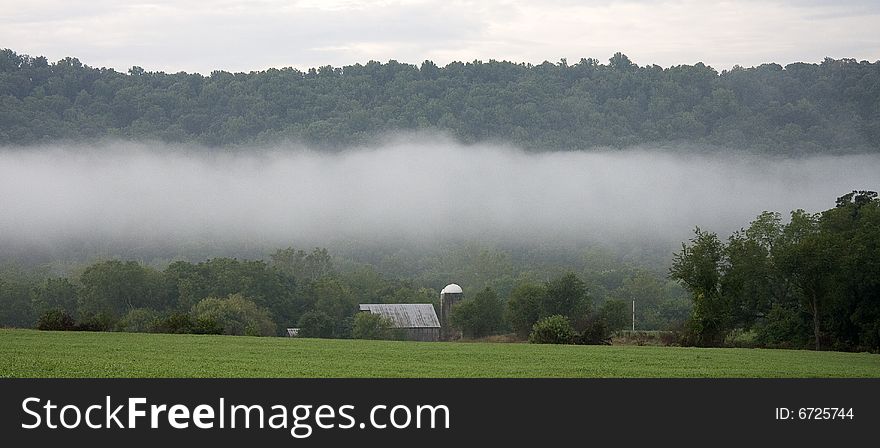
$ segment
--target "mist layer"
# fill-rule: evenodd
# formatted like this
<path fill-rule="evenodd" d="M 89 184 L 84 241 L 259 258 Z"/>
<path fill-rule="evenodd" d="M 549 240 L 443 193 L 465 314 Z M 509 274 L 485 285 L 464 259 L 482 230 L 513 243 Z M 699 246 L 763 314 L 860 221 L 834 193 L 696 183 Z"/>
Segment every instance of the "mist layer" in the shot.
<path fill-rule="evenodd" d="M 854 189 L 877 189 L 880 184 L 880 156 L 858 155 L 781 159 L 740 154 L 703 155 L 646 148 L 609 152 L 528 153 L 506 147 L 486 145 L 465 146 L 438 139 L 432 142 L 401 141 L 374 148 L 361 148 L 327 154 L 294 145 L 229 152 L 155 144 L 109 143 L 93 146 L 56 146 L 0 149 L 0 243 L 53 245 L 73 241 L 110 241 L 138 247 L 201 240 L 282 245 L 347 241 L 417 241 L 476 240 L 518 243 L 652 240 L 660 243 L 686 240 L 695 225 L 724 233 L 743 227 L 761 211 L 823 210 L 833 206 L 835 198 Z"/>

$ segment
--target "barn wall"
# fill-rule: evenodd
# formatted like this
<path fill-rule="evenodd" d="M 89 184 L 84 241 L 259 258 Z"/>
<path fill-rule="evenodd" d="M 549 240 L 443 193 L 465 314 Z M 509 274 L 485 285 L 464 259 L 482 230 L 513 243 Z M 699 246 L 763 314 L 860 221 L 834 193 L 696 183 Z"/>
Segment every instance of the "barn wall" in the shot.
<path fill-rule="evenodd" d="M 404 336 L 407 340 L 418 341 L 424 341 L 429 342 L 438 341 L 440 336 L 439 328 L 403 328 Z"/>

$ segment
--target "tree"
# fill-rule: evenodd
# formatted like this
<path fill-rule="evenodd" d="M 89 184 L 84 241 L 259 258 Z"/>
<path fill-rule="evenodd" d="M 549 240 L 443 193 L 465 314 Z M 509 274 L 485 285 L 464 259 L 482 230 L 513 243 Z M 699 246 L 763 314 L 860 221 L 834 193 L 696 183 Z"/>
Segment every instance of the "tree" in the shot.
<path fill-rule="evenodd" d="M 176 261 L 169 264 L 163 272 L 163 288 L 169 300 L 170 305 L 180 311 L 184 311 L 188 312 L 198 301 L 210 295 L 207 279 L 202 266 L 184 261 Z"/>
<path fill-rule="evenodd" d="M 303 314 L 298 323 L 300 330 L 299 336 L 309 338 L 333 338 L 335 322 L 325 313 L 320 311 L 310 311 Z"/>
<path fill-rule="evenodd" d="M 459 303 L 452 309 L 451 322 L 454 327 L 460 329 L 465 336 L 472 338 L 477 338 L 493 334 L 500 330 L 503 320 L 503 304 L 492 287 L 486 287 L 471 299 L 467 299 Z"/>
<path fill-rule="evenodd" d="M 628 57 L 620 52 L 616 52 L 609 60 L 609 67 L 615 70 L 624 71 L 629 70 L 636 67 Z"/>
<path fill-rule="evenodd" d="M 34 289 L 33 303 L 35 311 L 38 313 L 53 309 L 59 309 L 72 316 L 75 315 L 77 307 L 77 288 L 68 278 L 47 278 L 45 282 Z"/>
<path fill-rule="evenodd" d="M 747 329 L 752 327 L 756 321 L 766 316 L 774 301 L 784 301 L 787 294 L 786 283 L 778 271 L 770 252 L 778 245 L 781 234 L 781 226 L 778 215 L 766 212 L 752 222 L 748 230 L 734 233 L 729 239 L 724 251 L 726 268 L 720 283 L 721 290 L 731 305 L 730 318 L 732 323 Z"/>
<path fill-rule="evenodd" d="M 33 306 L 31 294 L 31 290 L 33 286 L 33 281 L 20 272 L 2 272 L 0 276 L 0 326 L 27 327 L 32 327 L 37 319 Z"/>
<path fill-rule="evenodd" d="M 820 325 L 824 303 L 827 299 L 830 277 L 829 273 L 831 264 L 831 249 L 826 235 L 820 234 L 818 216 L 798 210 L 791 213 L 791 220 L 783 231 L 783 244 L 777 249 L 777 257 L 780 267 L 791 281 L 805 306 L 812 316 L 814 338 L 816 351 L 821 348 L 821 330 Z"/>
<path fill-rule="evenodd" d="M 573 273 L 570 272 L 548 281 L 545 288 L 546 294 L 541 303 L 541 316 L 562 315 L 569 319 L 577 330 L 582 329 L 590 310 L 590 301 L 585 283 Z"/>
<path fill-rule="evenodd" d="M 307 285 L 304 292 L 307 299 L 312 305 L 312 309 L 323 314 L 332 322 L 332 332 L 328 337 L 344 338 L 350 335 L 351 318 L 358 312 L 357 303 L 349 288 L 339 279 L 332 277 L 323 277 Z"/>
<path fill-rule="evenodd" d="M 834 236 L 830 241 L 834 266 L 838 267 L 832 278 L 834 286 L 827 308 L 828 318 L 826 328 L 834 333 L 836 343 L 844 349 L 877 351 L 880 345 L 880 260 L 880 202 L 877 198 L 877 193 L 872 191 L 855 191 L 838 199 L 836 207 L 823 213 L 820 222 L 821 232 Z"/>
<path fill-rule="evenodd" d="M 269 267 L 265 262 L 257 260 L 243 260 L 219 257 L 196 264 L 181 262 L 172 263 L 164 271 L 163 291 L 170 298 L 167 302 L 181 311 L 188 311 L 201 300 L 208 297 L 224 297 L 235 294 L 242 294 L 258 306 L 268 309 L 279 325 L 278 332 L 295 321 L 298 315 L 295 296 L 297 284 L 293 279 Z"/>
<path fill-rule="evenodd" d="M 714 233 L 704 232 L 696 227 L 695 235 L 690 241 L 690 245 L 682 244 L 681 252 L 675 253 L 670 271 L 670 277 L 680 282 L 691 293 L 694 304 L 692 315 L 689 326 L 696 345 L 720 345 L 730 328 L 730 309 L 721 293 L 722 263 L 724 259 L 724 245 Z"/>
<path fill-rule="evenodd" d="M 532 329 L 533 325 L 542 317 L 541 303 L 546 294 L 546 286 L 541 284 L 530 282 L 520 282 L 512 291 L 507 303 L 507 319 L 511 326 L 518 336 L 524 339 L 527 338 Z"/>
<path fill-rule="evenodd" d="M 853 191 L 836 199 L 836 208 L 847 208 L 851 209 L 854 215 L 857 215 L 859 210 L 865 205 L 869 204 L 878 198 L 878 193 L 874 191 L 864 190 L 858 191 L 853 189 Z"/>
<path fill-rule="evenodd" d="M 135 308 L 144 308 L 163 309 L 165 304 L 161 274 L 149 268 L 144 267 L 133 261 L 110 260 L 93 264 L 85 269 L 80 277 L 82 288 L 78 297 L 78 316 L 82 317 L 102 315 L 111 320 L 115 320 L 128 311 Z"/>
<path fill-rule="evenodd" d="M 526 281 L 519 284 L 512 291 L 508 303 L 507 318 L 513 330 L 521 337 L 526 337 L 532 330 L 534 325 L 538 320 L 553 315 L 561 315 L 567 318 L 578 332 L 587 326 L 590 310 L 590 298 L 587 292 L 586 284 L 574 273 L 569 272 L 541 284 Z"/>
<path fill-rule="evenodd" d="M 630 304 L 621 300 L 608 300 L 602 304 L 599 313 L 599 318 L 603 321 L 605 326 L 610 333 L 628 328 L 631 320 L 630 309 Z"/>
<path fill-rule="evenodd" d="M 335 274 L 335 270 L 332 259 L 327 250 L 323 248 L 316 248 L 310 253 L 309 253 L 290 247 L 278 250 L 270 256 L 272 267 L 277 270 L 300 280 L 307 281 L 314 281 L 326 276 L 330 276 Z"/>

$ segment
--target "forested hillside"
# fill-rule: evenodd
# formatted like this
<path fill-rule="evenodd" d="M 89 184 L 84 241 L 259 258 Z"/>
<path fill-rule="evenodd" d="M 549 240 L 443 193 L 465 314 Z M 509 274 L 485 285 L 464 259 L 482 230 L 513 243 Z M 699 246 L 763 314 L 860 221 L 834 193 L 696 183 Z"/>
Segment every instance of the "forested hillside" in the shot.
<path fill-rule="evenodd" d="M 391 131 L 442 130 L 465 142 L 487 140 L 512 143 L 532 150 L 585 149 L 600 146 L 623 147 L 641 144 L 698 144 L 783 154 L 880 150 L 880 63 L 827 59 L 820 64 L 795 63 L 783 67 L 774 63 L 719 72 L 702 64 L 669 67 L 637 66 L 619 52 L 604 65 L 595 59 L 534 65 L 505 62 L 454 62 L 442 68 L 427 60 L 419 66 L 394 62 L 300 70 L 288 68 L 246 73 L 212 72 L 209 77 L 200 74 L 149 72 L 134 66 L 125 73 L 106 68 L 93 68 L 72 57 L 51 64 L 45 57 L 29 57 L 8 49 L 0 51 L 0 144 L 31 144 L 55 140 L 111 137 L 197 143 L 212 146 L 275 142 L 286 138 L 326 147 L 363 143 Z"/>

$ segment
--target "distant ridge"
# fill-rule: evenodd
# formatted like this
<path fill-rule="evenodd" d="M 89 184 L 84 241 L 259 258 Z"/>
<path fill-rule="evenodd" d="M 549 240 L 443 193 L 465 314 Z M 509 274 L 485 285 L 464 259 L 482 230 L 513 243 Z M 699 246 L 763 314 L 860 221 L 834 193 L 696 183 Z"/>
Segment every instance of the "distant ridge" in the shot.
<path fill-rule="evenodd" d="M 75 58 L 66 58 L 54 63 L 7 49 L 0 51 L 0 145 L 26 145 L 58 140 L 117 138 L 197 143 L 210 146 L 238 146 L 292 140 L 327 148 L 368 143 L 386 134 L 402 131 L 440 131 L 466 143 L 488 141 L 512 144 L 532 150 L 572 150 L 652 144 L 677 145 L 682 143 L 774 153 L 877 152 L 880 148 L 880 62 L 826 59 L 821 64 L 795 63 L 783 67 L 775 63 L 720 72 L 702 64 L 669 67 L 637 66 L 619 52 L 604 65 L 595 59 L 534 65 L 492 61 L 455 62 L 441 68 L 428 60 L 418 66 L 391 61 L 304 70 L 288 68 L 234 74 L 217 70 L 207 77 L 200 74 L 149 72 L 134 66 L 126 74 L 110 69 L 88 67 Z"/>

